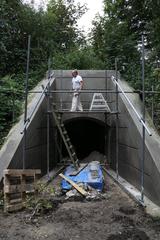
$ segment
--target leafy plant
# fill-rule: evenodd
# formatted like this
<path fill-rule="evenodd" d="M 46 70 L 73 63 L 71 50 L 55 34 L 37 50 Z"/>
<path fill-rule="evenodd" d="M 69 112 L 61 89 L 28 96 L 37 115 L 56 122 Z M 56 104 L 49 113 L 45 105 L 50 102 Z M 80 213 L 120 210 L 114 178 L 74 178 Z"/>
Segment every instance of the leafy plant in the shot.
<path fill-rule="evenodd" d="M 55 204 L 52 198 L 53 198 L 54 194 L 54 188 L 51 186 L 45 184 L 41 182 L 39 182 L 36 186 L 36 188 L 38 195 L 28 195 L 26 199 L 25 206 L 28 210 L 32 211 L 34 215 L 36 214 L 45 213 L 54 208 L 55 206 Z"/>

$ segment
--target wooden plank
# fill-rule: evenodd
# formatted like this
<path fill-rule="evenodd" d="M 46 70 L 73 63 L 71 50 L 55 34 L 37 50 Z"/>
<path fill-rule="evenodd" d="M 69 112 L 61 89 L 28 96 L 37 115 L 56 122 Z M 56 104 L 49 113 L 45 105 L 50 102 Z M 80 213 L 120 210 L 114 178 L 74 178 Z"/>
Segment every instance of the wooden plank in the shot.
<path fill-rule="evenodd" d="M 84 196 L 87 196 L 88 194 L 83 188 L 79 186 L 74 182 L 70 179 L 61 173 L 58 175 L 64 179 L 69 183 L 79 192 Z"/>
<path fill-rule="evenodd" d="M 23 175 L 30 176 L 34 176 L 34 174 L 39 174 L 37 175 L 41 174 L 41 170 L 39 169 L 28 169 L 22 170 L 24 169 L 7 169 L 3 171 L 4 175 L 9 175 L 18 176 Z"/>
<path fill-rule="evenodd" d="M 21 210 L 24 206 L 24 204 L 22 203 L 17 203 L 19 204 L 9 205 L 5 206 L 5 209 L 3 209 L 7 212 L 11 212 Z"/>
<path fill-rule="evenodd" d="M 8 205 L 11 205 L 12 203 L 12 205 L 20 203 L 22 204 L 22 198 L 17 198 L 15 199 L 11 199 Z"/>
<path fill-rule="evenodd" d="M 9 184 L 10 184 L 10 183 L 9 179 L 7 175 L 4 175 L 4 181 L 3 179 L 4 185 Z"/>
<path fill-rule="evenodd" d="M 18 185 L 5 185 L 4 188 L 4 193 L 19 193 L 23 191 L 28 191 L 26 192 L 33 191 L 34 189 L 34 184 L 20 184 Z"/>
<path fill-rule="evenodd" d="M 23 173 L 21 176 L 21 183 L 23 186 L 26 185 L 25 176 Z M 25 201 L 26 197 L 26 192 L 23 190 L 21 194 L 22 196 L 22 201 Z"/>
<path fill-rule="evenodd" d="M 18 193 L 24 190 L 25 188 L 25 186 L 23 185 L 5 185 L 4 188 L 4 193 Z"/>
<path fill-rule="evenodd" d="M 7 205 L 10 203 L 10 196 L 9 198 L 8 194 L 4 194 L 4 204 Z"/>

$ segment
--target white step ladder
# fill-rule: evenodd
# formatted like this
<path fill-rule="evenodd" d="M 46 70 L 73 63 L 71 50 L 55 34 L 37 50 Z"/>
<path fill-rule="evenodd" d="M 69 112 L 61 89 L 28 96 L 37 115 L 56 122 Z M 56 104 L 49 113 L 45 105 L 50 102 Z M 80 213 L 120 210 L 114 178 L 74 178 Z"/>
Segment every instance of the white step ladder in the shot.
<path fill-rule="evenodd" d="M 111 111 L 107 103 L 102 94 L 103 93 L 94 93 L 93 96 L 92 101 L 90 107 L 90 109 L 88 110 L 93 111 L 104 111 L 111 112 Z"/>

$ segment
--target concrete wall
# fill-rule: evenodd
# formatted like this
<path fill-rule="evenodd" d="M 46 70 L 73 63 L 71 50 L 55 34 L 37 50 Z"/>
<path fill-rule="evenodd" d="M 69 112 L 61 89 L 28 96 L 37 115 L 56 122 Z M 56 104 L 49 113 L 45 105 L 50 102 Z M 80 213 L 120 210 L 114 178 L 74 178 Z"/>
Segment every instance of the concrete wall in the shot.
<path fill-rule="evenodd" d="M 142 143 L 142 127 L 134 112 L 124 98 L 121 93 L 118 98 L 120 115 L 119 113 L 119 140 L 119 171 L 120 175 L 140 190 L 141 174 Z M 147 196 L 154 202 L 160 205 L 160 186 L 159 182 L 160 176 L 160 160 L 159 156 L 160 150 L 160 138 L 155 129 L 150 118 L 146 112 L 147 119 L 146 123 L 152 134 L 151 138 L 146 132 L 146 151 L 145 156 L 144 179 L 144 191 Z M 115 167 L 115 140 L 116 136 L 115 131 L 115 117 L 112 117 L 110 122 L 112 130 L 111 133 L 111 148 L 110 157 L 113 169 Z M 127 95 L 141 116 L 142 103 L 137 94 L 127 94 Z M 123 90 L 129 91 L 133 90 L 127 83 L 123 81 L 118 81 Z M 114 108 L 115 96 L 113 95 L 108 97 L 111 101 L 110 106 L 112 109 Z M 111 81 L 109 81 L 109 87 L 115 89 L 115 84 Z"/>
<path fill-rule="evenodd" d="M 38 168 L 42 169 L 42 172 L 46 170 L 46 156 L 47 158 L 46 149 L 46 142 L 47 137 L 46 135 L 47 109 L 47 105 L 45 95 L 43 96 L 38 104 L 37 103 L 41 94 L 40 93 L 36 93 L 29 96 L 28 113 L 28 118 L 30 115 L 37 104 L 37 108 L 27 128 L 27 132 L 26 155 L 26 168 Z M 18 168 L 22 168 L 22 159 L 23 153 L 22 155 L 23 143 L 23 134 L 21 134 L 24 126 L 23 122 L 24 116 L 22 114 L 18 123 L 13 127 L 9 133 L 3 146 L 0 151 L 0 182 L 3 175 L 3 170 L 7 168 L 11 168 L 15 169 Z M 38 85 L 34 90 L 37 91 L 42 91 L 41 83 L 44 87 L 48 84 L 48 79 L 41 81 Z M 54 88 L 54 78 L 51 81 L 52 88 Z M 52 147 L 51 156 L 53 156 L 54 149 Z M 53 145 L 53 140 L 51 137 L 51 142 Z"/>
<path fill-rule="evenodd" d="M 58 93 L 54 94 L 54 99 L 56 103 L 58 109 L 65 109 L 69 111 L 71 108 L 72 97 L 72 93 L 68 91 L 72 91 L 72 71 L 70 70 L 56 70 L 54 71 L 56 90 L 66 90 L 66 93 Z M 111 71 L 97 70 L 96 71 L 90 70 L 79 70 L 79 74 L 83 77 L 84 83 L 83 90 L 94 90 L 96 93 L 96 89 L 100 90 L 104 90 L 107 89 L 107 85 L 109 80 L 112 75 L 114 75 L 114 71 L 109 70 Z M 71 119 L 69 118 L 86 117 L 93 118 L 104 122 L 105 121 L 105 117 L 103 113 L 98 114 L 94 113 L 85 113 L 85 115 L 79 114 L 81 113 L 73 114 L 69 113 L 69 114 L 65 113 L 63 117 L 64 122 L 65 121 Z M 81 100 L 83 107 L 84 110 L 89 110 L 93 96 L 93 93 L 81 93 Z M 107 94 L 104 93 L 103 95 L 106 99 Z"/>
<path fill-rule="evenodd" d="M 97 89 L 105 89 L 107 84 L 107 79 L 106 72 L 104 71 L 99 70 L 95 71 L 89 70 L 80 70 L 79 73 L 82 77 L 84 81 L 84 90 Z M 56 89 L 62 89 L 70 91 L 72 90 L 72 76 L 71 71 L 65 71 L 59 70 L 61 71 L 55 71 L 56 83 Z M 56 95 L 57 97 L 60 101 L 58 105 L 64 109 L 71 109 L 72 93 L 65 93 L 63 94 L 58 94 Z M 84 109 L 89 109 L 93 94 L 91 93 L 84 93 L 82 94 L 81 95 L 81 101 L 82 99 Z M 63 103 L 62 105 L 60 104 Z"/>

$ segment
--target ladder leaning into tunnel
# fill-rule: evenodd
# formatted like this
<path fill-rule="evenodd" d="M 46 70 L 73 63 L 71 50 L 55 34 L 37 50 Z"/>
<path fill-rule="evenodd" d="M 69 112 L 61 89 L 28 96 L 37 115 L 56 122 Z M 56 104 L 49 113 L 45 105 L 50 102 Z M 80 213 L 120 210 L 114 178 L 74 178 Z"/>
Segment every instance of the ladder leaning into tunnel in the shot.
<path fill-rule="evenodd" d="M 62 117 L 60 113 L 55 112 L 54 108 L 52 106 L 52 115 L 56 124 L 56 125 L 58 128 L 60 134 L 62 138 L 68 153 L 71 160 L 76 170 L 78 170 L 79 166 L 79 161 L 77 155 L 73 146 L 70 139 L 64 124 L 62 121 Z"/>

